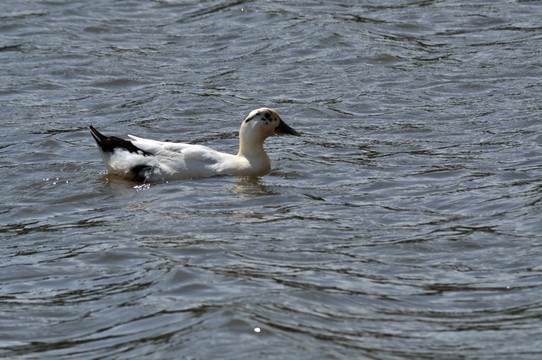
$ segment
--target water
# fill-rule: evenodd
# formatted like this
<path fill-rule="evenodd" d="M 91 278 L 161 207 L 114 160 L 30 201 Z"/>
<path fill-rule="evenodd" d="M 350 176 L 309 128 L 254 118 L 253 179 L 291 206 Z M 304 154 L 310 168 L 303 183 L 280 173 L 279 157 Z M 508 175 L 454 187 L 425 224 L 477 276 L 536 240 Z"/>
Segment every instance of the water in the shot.
<path fill-rule="evenodd" d="M 537 359 L 542 351 L 542 210 L 541 1 L 533 1 L 307 1 L 96 1 L 7 1 L 0 4 L 0 102 L 3 126 L 0 135 L 1 246 L 0 297 L 0 356 L 5 358 L 54 359 L 209 359 Z M 222 151 L 236 153 L 239 122 L 250 110 L 262 106 L 272 107 L 304 137 L 274 137 L 265 143 L 274 167 L 270 175 L 257 179 L 216 178 L 143 185 L 108 177 L 86 125 L 90 124 L 111 135 L 133 134 L 157 139 L 205 144 Z"/>

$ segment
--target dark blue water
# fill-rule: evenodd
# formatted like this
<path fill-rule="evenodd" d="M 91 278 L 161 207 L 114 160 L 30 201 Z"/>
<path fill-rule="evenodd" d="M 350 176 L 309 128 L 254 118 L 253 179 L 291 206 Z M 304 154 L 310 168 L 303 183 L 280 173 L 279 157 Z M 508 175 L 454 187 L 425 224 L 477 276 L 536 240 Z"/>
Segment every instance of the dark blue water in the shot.
<path fill-rule="evenodd" d="M 0 133 L 0 357 L 28 359 L 209 359 L 538 359 L 542 350 L 542 106 L 541 1 L 308 1 L 297 2 L 233 1 L 97 1 L 10 1 L 0 4 L 0 103 L 2 126 Z M 250 110 L 263 106 L 273 107 L 303 137 L 272 137 L 265 143 L 272 162 L 272 173 L 259 179 L 212 178 L 143 185 L 108 176 L 86 126 L 92 124 L 104 133 L 125 137 L 128 133 L 154 139 L 204 144 L 225 152 L 236 153 L 238 127 Z"/>

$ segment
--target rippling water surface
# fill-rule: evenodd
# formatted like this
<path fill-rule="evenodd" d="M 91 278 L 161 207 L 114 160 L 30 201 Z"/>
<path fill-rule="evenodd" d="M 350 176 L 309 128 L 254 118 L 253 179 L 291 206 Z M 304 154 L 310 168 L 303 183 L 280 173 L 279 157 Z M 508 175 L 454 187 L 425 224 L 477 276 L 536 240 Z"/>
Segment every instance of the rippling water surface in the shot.
<path fill-rule="evenodd" d="M 227 359 L 537 359 L 542 351 L 542 34 L 540 1 L 217 1 L 7 1 L 0 4 L 0 104 L 3 129 L 0 133 L 0 259 L 0 357 L 42 359 L 222 358 Z M 236 153 L 239 122 L 250 110 L 262 106 L 273 107 L 303 137 L 271 137 L 266 144 L 274 167 L 270 175 L 258 179 L 215 178 L 144 185 L 108 177 L 86 125 L 91 124 L 106 133 L 125 137 L 128 133 L 157 139 L 205 144 L 222 151 Z"/>

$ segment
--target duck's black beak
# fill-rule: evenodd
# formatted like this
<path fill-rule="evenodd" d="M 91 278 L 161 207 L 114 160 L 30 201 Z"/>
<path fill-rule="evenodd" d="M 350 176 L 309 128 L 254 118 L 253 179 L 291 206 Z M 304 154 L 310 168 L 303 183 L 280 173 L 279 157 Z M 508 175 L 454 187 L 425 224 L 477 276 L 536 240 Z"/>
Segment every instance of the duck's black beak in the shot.
<path fill-rule="evenodd" d="M 285 134 L 297 136 L 301 136 L 299 133 L 285 123 L 284 121 L 280 120 L 279 124 L 275 129 L 276 134 Z"/>

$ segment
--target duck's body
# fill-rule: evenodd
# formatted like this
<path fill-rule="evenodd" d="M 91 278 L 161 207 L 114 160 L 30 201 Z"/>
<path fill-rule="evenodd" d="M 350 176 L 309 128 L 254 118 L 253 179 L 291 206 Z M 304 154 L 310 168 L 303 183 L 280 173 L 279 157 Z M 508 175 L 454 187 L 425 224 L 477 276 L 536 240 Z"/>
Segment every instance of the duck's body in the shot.
<path fill-rule="evenodd" d="M 289 134 L 299 136 L 297 132 L 284 123 L 275 111 L 267 108 L 260 108 L 251 112 L 242 122 L 239 137 L 240 145 L 238 154 L 234 155 L 216 151 L 206 146 L 180 143 L 164 142 L 141 138 L 129 135 L 131 141 L 125 140 L 115 137 L 104 136 L 90 125 L 90 130 L 97 143 L 108 172 L 126 178 L 146 182 L 156 182 L 181 179 L 207 177 L 220 175 L 243 176 L 261 176 L 267 174 L 270 170 L 270 161 L 262 146 L 267 137 L 276 134 Z"/>

